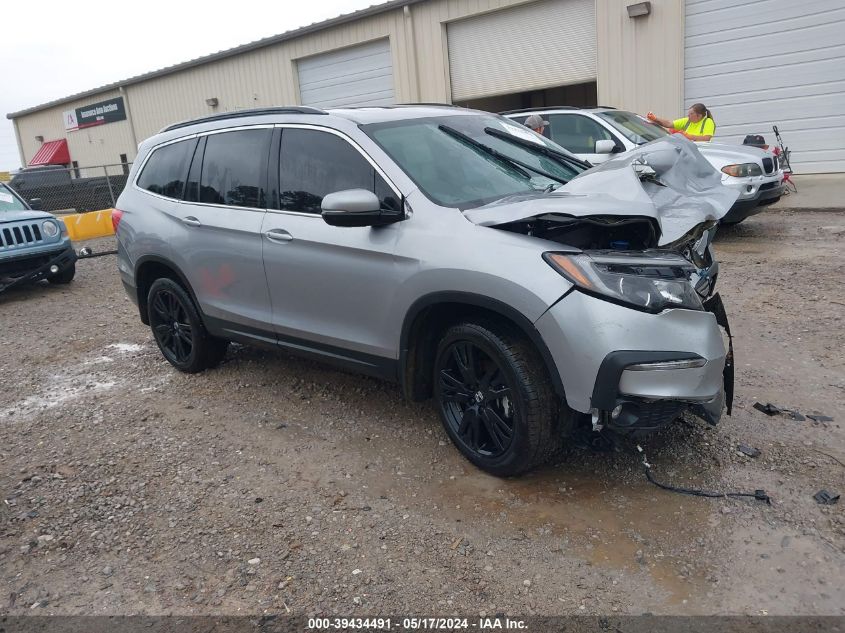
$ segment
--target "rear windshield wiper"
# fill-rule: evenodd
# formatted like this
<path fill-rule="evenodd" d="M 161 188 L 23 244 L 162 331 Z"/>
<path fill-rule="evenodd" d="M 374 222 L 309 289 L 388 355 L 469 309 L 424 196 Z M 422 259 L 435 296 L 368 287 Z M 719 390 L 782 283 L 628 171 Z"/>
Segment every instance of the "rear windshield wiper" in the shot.
<path fill-rule="evenodd" d="M 437 128 L 455 138 L 465 142 L 491 156 L 507 164 L 527 177 L 531 177 L 528 171 L 538 174 L 548 179 L 556 181 L 565 185 L 568 181 L 522 162 L 498 151 L 453 128 L 441 124 Z"/>
<path fill-rule="evenodd" d="M 538 152 L 545 156 L 563 164 L 575 165 L 584 169 L 590 169 L 593 165 L 588 162 L 580 160 L 575 157 L 552 149 L 537 143 L 519 138 L 491 127 L 485 127 L 484 132 L 489 135 L 509 143 L 534 151 Z"/>

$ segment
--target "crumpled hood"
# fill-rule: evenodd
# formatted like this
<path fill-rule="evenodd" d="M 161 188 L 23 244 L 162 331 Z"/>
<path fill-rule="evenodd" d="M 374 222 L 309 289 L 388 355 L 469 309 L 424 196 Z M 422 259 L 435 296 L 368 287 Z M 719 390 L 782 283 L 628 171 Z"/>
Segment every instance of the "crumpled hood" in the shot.
<path fill-rule="evenodd" d="M 52 214 L 43 211 L 27 210 L 12 210 L 7 211 L 0 211 L 0 223 L 13 222 L 29 220 L 37 220 L 55 218 Z"/>
<path fill-rule="evenodd" d="M 662 231 L 658 244 L 662 246 L 674 242 L 704 222 L 717 221 L 726 214 L 738 197 L 738 191 L 721 185 L 721 175 L 701 154 L 694 143 L 676 135 L 650 142 L 584 172 L 556 191 L 543 196 L 529 195 L 511 197 L 464 212 L 466 218 L 480 226 L 496 226 L 548 214 L 557 214 L 575 217 L 602 216 L 638 217 L 654 217 Z M 659 181 L 641 180 L 636 170 L 642 170 L 643 164 L 652 169 Z"/>

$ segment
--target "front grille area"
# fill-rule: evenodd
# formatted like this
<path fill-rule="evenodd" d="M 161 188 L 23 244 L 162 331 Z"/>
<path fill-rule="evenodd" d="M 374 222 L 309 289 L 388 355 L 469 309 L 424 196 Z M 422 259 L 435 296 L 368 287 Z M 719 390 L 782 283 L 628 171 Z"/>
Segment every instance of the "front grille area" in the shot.
<path fill-rule="evenodd" d="M 777 182 L 769 182 L 771 183 L 766 183 L 762 184 L 759 188 L 760 191 L 764 191 L 766 190 L 775 188 L 778 184 Z"/>
<path fill-rule="evenodd" d="M 769 174 L 773 173 L 775 169 L 774 167 L 774 163 L 773 159 L 769 157 L 766 157 L 762 159 L 763 168 L 765 173 Z"/>
<path fill-rule="evenodd" d="M 7 225 L 0 227 L 0 249 L 6 249 L 39 244 L 43 242 L 40 227 L 37 222 L 16 224 L 11 226 Z"/>
<path fill-rule="evenodd" d="M 625 434 L 636 434 L 640 432 L 652 431 L 663 427 L 669 424 L 679 417 L 689 407 L 689 403 L 670 400 L 647 401 L 631 399 L 620 403 L 624 406 L 618 418 L 609 423 L 609 427 L 618 432 Z"/>
<path fill-rule="evenodd" d="M 8 261 L 0 261 L 0 278 L 9 277 L 14 277 L 31 272 L 48 264 L 55 254 L 43 255 L 35 257 L 31 257 L 15 259 Z"/>

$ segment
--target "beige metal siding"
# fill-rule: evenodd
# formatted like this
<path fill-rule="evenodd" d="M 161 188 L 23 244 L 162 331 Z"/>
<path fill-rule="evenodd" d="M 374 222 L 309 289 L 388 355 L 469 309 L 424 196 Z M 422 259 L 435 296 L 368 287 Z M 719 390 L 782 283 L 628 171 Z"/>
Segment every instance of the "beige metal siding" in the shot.
<path fill-rule="evenodd" d="M 135 138 L 139 142 L 173 122 L 224 111 L 253 107 L 298 103 L 296 65 L 297 59 L 389 37 L 396 101 L 451 102 L 451 90 L 447 30 L 450 23 L 520 5 L 530 5 L 532 0 L 428 0 L 316 31 L 288 40 L 126 86 L 123 95 L 128 102 Z M 652 15 L 642 18 L 628 19 L 625 7 L 629 0 L 595 0 L 598 90 L 599 103 L 640 111 L 653 110 L 672 117 L 682 108 L 683 67 L 683 3 L 679 0 L 652 0 Z M 116 161 L 122 152 L 134 159 L 136 148 L 129 120 L 67 134 L 72 157 L 83 166 Z M 17 120 L 25 160 L 30 160 L 39 147 L 34 136 L 41 135 L 47 140 L 65 137 L 61 112 L 120 94 L 114 90 L 23 116 Z M 219 105 L 214 109 L 204 102 L 210 97 L 218 98 Z"/>
<path fill-rule="evenodd" d="M 330 28 L 285 42 L 127 87 L 131 100 L 138 139 L 148 138 L 169 123 L 214 113 L 263 106 L 296 104 L 300 101 L 296 78 L 296 60 L 368 41 L 389 38 L 393 68 L 394 72 L 394 92 L 398 102 L 411 100 L 407 54 L 405 19 L 401 8 L 389 12 Z M 212 97 L 218 98 L 218 106 L 214 109 L 206 105 L 205 100 Z"/>
<path fill-rule="evenodd" d="M 122 96 L 119 91 L 114 90 L 22 117 L 17 120 L 19 139 L 25 161 L 24 166 L 30 161 L 41 147 L 41 142 L 37 141 L 35 136 L 43 136 L 45 142 L 58 139 L 67 138 L 71 159 L 78 162 L 80 166 L 87 166 L 119 163 L 120 155 L 126 153 L 130 161 L 134 158 L 135 150 L 128 120 L 120 121 L 69 132 L 64 129 L 63 112 L 111 98 Z"/>
<path fill-rule="evenodd" d="M 684 37 L 684 3 L 680 0 L 651 0 L 651 15 L 629 19 L 626 8 L 633 0 L 596 0 L 596 12 L 598 51 L 598 100 L 601 105 L 612 106 L 642 113 L 652 110 L 666 118 L 681 117 L 683 104 Z"/>
<path fill-rule="evenodd" d="M 544 0 L 450 23 L 447 30 L 452 100 L 457 101 L 594 81 L 596 77 L 596 45 L 594 0 Z"/>

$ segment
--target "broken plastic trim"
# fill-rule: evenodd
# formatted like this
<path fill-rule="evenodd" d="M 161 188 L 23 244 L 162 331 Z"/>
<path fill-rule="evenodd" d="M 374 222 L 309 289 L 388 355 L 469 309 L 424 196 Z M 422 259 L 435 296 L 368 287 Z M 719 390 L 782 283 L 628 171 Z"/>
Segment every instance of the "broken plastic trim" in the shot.
<path fill-rule="evenodd" d="M 725 403 L 727 415 L 731 416 L 734 391 L 735 370 L 734 368 L 735 364 L 732 340 L 732 335 L 724 305 L 719 293 L 715 293 L 709 298 L 701 303 L 706 311 L 712 313 L 715 317 L 718 325 L 723 327 L 728 337 L 728 350 L 725 359 L 725 363 L 723 371 L 723 377 L 725 397 Z"/>

